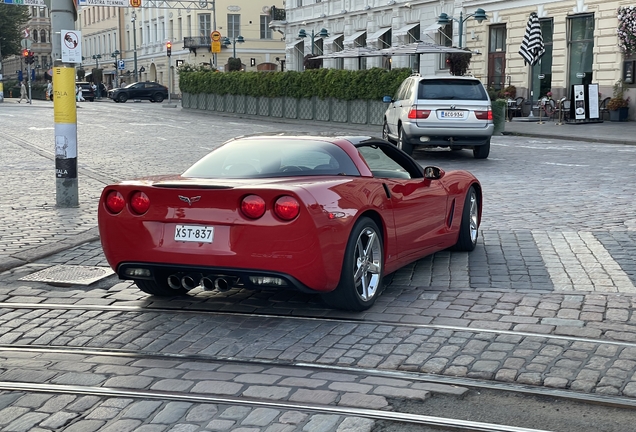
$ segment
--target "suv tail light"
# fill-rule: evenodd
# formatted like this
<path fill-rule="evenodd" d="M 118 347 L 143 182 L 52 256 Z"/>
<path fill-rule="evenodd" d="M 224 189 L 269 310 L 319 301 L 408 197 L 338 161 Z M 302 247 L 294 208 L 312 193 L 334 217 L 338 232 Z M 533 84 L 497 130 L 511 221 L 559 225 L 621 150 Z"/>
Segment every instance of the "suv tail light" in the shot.
<path fill-rule="evenodd" d="M 409 111 L 408 116 L 409 119 L 426 119 L 430 116 L 431 110 L 425 110 L 416 108 L 418 107 L 412 106 Z"/>
<path fill-rule="evenodd" d="M 475 115 L 477 119 L 482 120 L 493 120 L 493 116 L 491 108 L 486 111 L 475 111 Z"/>

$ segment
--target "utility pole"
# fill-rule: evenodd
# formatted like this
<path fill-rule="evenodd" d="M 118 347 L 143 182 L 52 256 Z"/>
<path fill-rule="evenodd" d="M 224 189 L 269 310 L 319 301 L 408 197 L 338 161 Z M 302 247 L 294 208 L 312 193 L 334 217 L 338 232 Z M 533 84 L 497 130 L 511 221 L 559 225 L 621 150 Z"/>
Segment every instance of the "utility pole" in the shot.
<path fill-rule="evenodd" d="M 77 168 L 77 111 L 75 97 L 75 63 L 81 62 L 81 34 L 75 31 L 75 6 L 73 0 L 47 0 L 51 16 L 53 73 L 55 137 L 56 197 L 57 207 L 79 207 Z M 62 40 L 64 40 L 64 53 L 75 50 L 72 58 L 69 54 L 63 55 Z M 74 58 L 78 53 L 80 58 Z"/>
<path fill-rule="evenodd" d="M 133 10 L 131 20 L 133 24 L 133 41 L 134 69 L 134 76 L 135 82 L 138 82 L 138 73 L 137 56 L 136 35 L 136 14 Z"/>
<path fill-rule="evenodd" d="M 217 31 L 216 14 L 216 0 L 212 0 L 213 12 L 213 31 Z M 213 65 L 214 69 L 218 69 L 217 62 L 217 53 L 213 53 Z"/>
<path fill-rule="evenodd" d="M 1 40 L 0 42 L 0 103 L 4 102 L 4 98 L 3 81 L 3 61 L 1 49 Z"/>

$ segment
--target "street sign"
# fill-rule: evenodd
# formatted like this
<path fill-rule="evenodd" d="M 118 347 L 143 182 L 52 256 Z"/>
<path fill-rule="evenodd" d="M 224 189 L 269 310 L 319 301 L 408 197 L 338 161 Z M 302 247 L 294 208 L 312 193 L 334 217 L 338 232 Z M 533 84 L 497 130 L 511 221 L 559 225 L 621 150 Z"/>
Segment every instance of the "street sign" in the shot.
<path fill-rule="evenodd" d="M 211 32 L 211 49 L 212 53 L 220 53 L 221 51 L 221 34 L 220 32 L 215 30 L 216 31 Z"/>
<path fill-rule="evenodd" d="M 78 64 L 82 62 L 81 41 L 81 32 L 74 30 L 61 30 L 60 35 L 62 39 L 61 45 L 62 49 L 62 63 L 76 63 Z"/>
<path fill-rule="evenodd" d="M 184 62 L 184 60 L 176 60 L 175 62 L 175 66 L 178 68 L 182 66 L 183 66 Z"/>
<path fill-rule="evenodd" d="M 576 77 L 579 78 L 583 78 L 585 77 L 585 73 L 579 72 L 580 73 L 576 73 Z"/>
<path fill-rule="evenodd" d="M 0 3 L 9 4 L 19 5 L 36 6 L 46 6 L 45 1 L 43 0 L 4 0 L 4 2 L 0 2 Z"/>
<path fill-rule="evenodd" d="M 30 49 L 32 44 L 32 41 L 29 39 L 22 39 L 21 42 L 21 47 L 25 49 Z"/>
<path fill-rule="evenodd" d="M 125 61 L 123 60 L 119 60 L 118 63 L 118 70 L 124 70 L 125 68 Z"/>
<path fill-rule="evenodd" d="M 121 7 L 128 7 L 129 5 L 128 0 L 78 0 L 78 6 L 100 6 Z"/>

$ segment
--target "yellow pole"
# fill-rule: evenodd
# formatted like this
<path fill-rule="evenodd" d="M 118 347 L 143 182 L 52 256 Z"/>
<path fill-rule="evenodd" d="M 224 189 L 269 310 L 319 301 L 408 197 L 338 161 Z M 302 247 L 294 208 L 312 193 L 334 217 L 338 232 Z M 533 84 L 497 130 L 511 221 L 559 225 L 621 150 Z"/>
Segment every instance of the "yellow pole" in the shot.
<path fill-rule="evenodd" d="M 70 185 L 70 188 L 62 188 L 62 193 L 57 196 L 58 205 L 64 207 L 79 207 L 77 188 L 77 114 L 75 92 L 75 68 L 67 67 L 53 67 L 53 95 L 54 111 L 55 155 L 56 177 L 59 182 Z"/>

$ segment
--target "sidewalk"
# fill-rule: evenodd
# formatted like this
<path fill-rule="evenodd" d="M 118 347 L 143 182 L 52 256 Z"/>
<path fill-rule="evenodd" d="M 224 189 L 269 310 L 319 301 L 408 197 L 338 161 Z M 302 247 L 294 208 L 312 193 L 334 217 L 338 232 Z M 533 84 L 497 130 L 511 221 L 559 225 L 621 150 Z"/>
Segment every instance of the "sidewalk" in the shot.
<path fill-rule="evenodd" d="M 505 123 L 504 135 L 514 135 L 577 141 L 607 143 L 631 145 L 636 145 L 636 122 L 611 122 L 607 120 L 602 123 L 590 123 L 588 124 L 580 123 L 557 125 L 555 120 L 544 121 L 543 125 L 537 122 L 523 121 L 513 121 Z"/>

